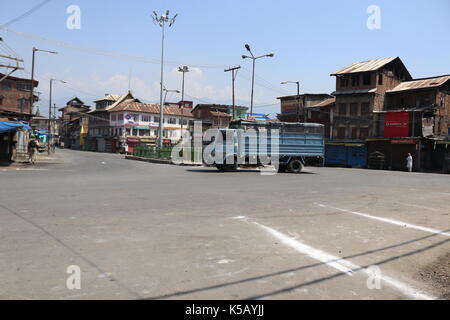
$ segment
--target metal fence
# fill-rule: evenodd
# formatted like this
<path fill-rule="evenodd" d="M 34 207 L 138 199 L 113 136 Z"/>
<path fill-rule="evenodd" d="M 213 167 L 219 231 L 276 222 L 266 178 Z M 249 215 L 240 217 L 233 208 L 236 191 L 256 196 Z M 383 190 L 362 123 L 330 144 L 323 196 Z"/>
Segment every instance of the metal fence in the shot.
<path fill-rule="evenodd" d="M 150 159 L 173 160 L 171 159 L 173 147 L 166 147 L 160 148 L 156 146 L 149 145 L 145 145 L 141 144 L 133 149 L 133 156 L 135 156 Z M 186 163 L 202 163 L 202 148 L 185 147 L 179 154 L 179 158 Z"/>

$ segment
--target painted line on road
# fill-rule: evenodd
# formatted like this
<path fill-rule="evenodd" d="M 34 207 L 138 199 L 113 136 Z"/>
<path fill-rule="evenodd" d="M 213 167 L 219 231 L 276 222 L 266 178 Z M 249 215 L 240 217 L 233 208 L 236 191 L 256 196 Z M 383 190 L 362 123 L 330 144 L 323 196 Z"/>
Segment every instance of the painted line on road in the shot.
<path fill-rule="evenodd" d="M 246 217 L 239 216 L 234 219 L 250 222 L 268 233 L 275 238 L 279 240 L 284 244 L 292 248 L 301 253 L 306 255 L 346 274 L 351 276 L 358 271 L 362 271 L 372 278 L 373 274 L 367 267 L 362 267 L 344 259 L 337 257 L 318 249 L 314 248 L 288 236 L 270 227 L 261 224 Z M 395 289 L 412 298 L 422 300 L 435 300 L 436 298 L 418 289 L 412 287 L 400 281 L 396 280 L 391 277 L 381 274 L 377 277 L 386 284 Z"/>
<path fill-rule="evenodd" d="M 412 224 L 405 222 L 392 219 L 375 216 L 360 212 L 339 208 L 323 204 L 315 203 L 318 207 L 327 208 L 347 213 L 349 213 L 360 216 L 375 220 L 400 226 L 402 227 L 414 229 L 426 232 L 450 237 L 450 233 L 435 229 L 421 226 Z"/>
<path fill-rule="evenodd" d="M 413 207 L 426 210 L 435 211 L 440 211 L 438 210 L 437 209 L 426 206 L 417 205 L 415 204 L 399 203 L 401 205 Z"/>

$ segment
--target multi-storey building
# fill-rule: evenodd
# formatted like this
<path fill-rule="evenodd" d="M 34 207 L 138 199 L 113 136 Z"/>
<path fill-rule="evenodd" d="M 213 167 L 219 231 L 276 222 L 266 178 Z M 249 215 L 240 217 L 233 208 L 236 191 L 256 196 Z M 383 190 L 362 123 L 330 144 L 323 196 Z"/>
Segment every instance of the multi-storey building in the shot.
<path fill-rule="evenodd" d="M 307 108 L 311 107 L 320 103 L 328 99 L 332 98 L 332 96 L 328 94 L 310 94 L 306 93 L 306 94 L 277 97 L 280 101 L 281 107 L 281 113 L 277 115 L 278 120 L 285 122 L 308 122 Z"/>
<path fill-rule="evenodd" d="M 5 75 L 0 73 L 0 79 L 4 79 L 0 83 L 0 161 L 4 162 L 26 160 L 27 158 L 27 147 L 29 135 L 31 128 L 28 124 L 33 115 L 31 100 L 31 80 L 28 79 L 10 76 L 5 77 Z M 33 86 L 38 87 L 38 81 L 34 81 Z M 33 96 L 34 101 L 37 101 L 37 97 Z"/>
<path fill-rule="evenodd" d="M 336 77 L 336 90 L 331 94 L 336 97 L 335 106 L 333 112 L 334 117 L 332 139 L 339 140 L 364 140 L 369 137 L 379 136 L 380 132 L 380 120 L 376 112 L 384 110 L 385 104 L 385 95 L 386 91 L 393 89 L 402 82 L 413 80 L 410 74 L 399 57 L 394 57 L 354 63 L 331 74 Z"/>
<path fill-rule="evenodd" d="M 133 148 L 141 143 L 155 143 L 159 134 L 160 112 L 159 104 L 146 104 L 133 97 L 132 93 L 130 92 L 120 96 L 107 95 L 103 98 L 96 101 L 96 109 L 89 112 L 89 119 L 88 150 L 94 150 L 102 152 L 133 152 Z M 182 128 L 187 129 L 189 121 L 192 117 L 190 109 L 180 108 L 178 104 L 169 103 L 164 106 L 163 129 L 163 142 L 167 144 L 175 144 L 181 137 Z"/>
<path fill-rule="evenodd" d="M 67 102 L 65 107 L 58 109 L 62 112 L 61 121 L 61 125 L 59 129 L 59 142 L 60 146 L 65 148 L 82 149 L 84 144 L 84 140 L 87 132 L 88 122 L 87 112 L 90 112 L 90 107 L 84 104 L 84 102 L 77 97 L 75 97 Z"/>

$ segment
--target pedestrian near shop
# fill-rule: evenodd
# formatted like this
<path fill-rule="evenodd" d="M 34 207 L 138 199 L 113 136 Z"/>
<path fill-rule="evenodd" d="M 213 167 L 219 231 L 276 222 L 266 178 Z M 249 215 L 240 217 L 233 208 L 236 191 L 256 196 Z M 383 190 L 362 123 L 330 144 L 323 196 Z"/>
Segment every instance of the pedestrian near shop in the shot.
<path fill-rule="evenodd" d="M 411 154 L 409 152 L 408 155 L 406 159 L 407 166 L 407 170 L 410 172 L 412 172 L 413 166 L 413 158 Z"/>

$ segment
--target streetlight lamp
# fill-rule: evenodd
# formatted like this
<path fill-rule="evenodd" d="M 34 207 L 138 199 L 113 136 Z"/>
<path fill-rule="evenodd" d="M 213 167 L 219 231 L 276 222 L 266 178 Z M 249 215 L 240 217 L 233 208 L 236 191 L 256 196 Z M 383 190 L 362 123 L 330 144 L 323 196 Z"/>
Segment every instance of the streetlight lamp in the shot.
<path fill-rule="evenodd" d="M 163 86 L 163 90 L 165 93 L 162 106 L 162 110 L 165 105 L 167 96 L 167 95 L 169 92 L 176 93 L 180 93 L 180 91 L 178 90 L 169 90 L 164 87 Z M 159 137 L 160 147 L 162 147 L 163 137 L 163 123 L 161 121 L 161 117 L 160 120 L 160 133 Z"/>
<path fill-rule="evenodd" d="M 163 146 L 162 140 L 163 120 L 164 115 L 163 110 L 163 76 L 164 54 L 164 46 L 165 28 L 165 24 L 168 23 L 170 28 L 173 25 L 177 16 L 177 13 L 171 20 L 169 17 L 169 10 L 167 10 L 165 14 L 160 16 L 153 10 L 153 22 L 161 27 L 162 31 L 161 59 L 161 69 L 160 92 L 160 112 L 159 135 L 160 139 L 159 143 L 159 147 Z"/>
<path fill-rule="evenodd" d="M 38 52 L 44 52 L 54 54 L 58 54 L 58 52 L 54 51 L 52 51 L 44 50 L 33 47 L 32 50 L 32 62 L 31 81 L 31 88 L 30 107 L 30 113 L 33 113 L 34 101 L 34 77 L 35 59 L 35 53 Z"/>
<path fill-rule="evenodd" d="M 254 86 L 255 66 L 255 61 L 258 59 L 265 57 L 273 57 L 274 55 L 275 54 L 271 53 L 260 56 L 255 57 L 252 52 L 249 45 L 247 44 L 245 44 L 246 51 L 247 50 L 250 54 L 252 56 L 242 55 L 242 59 L 246 59 L 247 58 L 252 59 L 253 64 L 252 79 L 251 101 L 250 116 L 254 115 L 253 114 L 253 102 L 254 90 Z"/>
<path fill-rule="evenodd" d="M 300 82 L 298 81 L 282 81 L 281 84 L 285 84 L 294 83 L 297 85 L 297 119 L 299 123 L 300 121 L 300 91 L 299 86 L 300 88 Z"/>
<path fill-rule="evenodd" d="M 178 67 L 178 72 L 182 72 L 182 92 L 181 109 L 181 132 L 183 129 L 183 123 L 184 117 L 183 117 L 184 99 L 184 91 L 185 73 L 190 71 L 188 67 L 189 66 Z"/>
<path fill-rule="evenodd" d="M 66 83 L 66 81 L 62 80 L 55 79 L 51 78 L 50 80 L 49 97 L 49 108 L 48 127 L 48 137 L 47 142 L 48 150 L 48 154 L 49 156 L 51 152 L 51 148 L 50 140 L 53 139 L 51 129 L 52 128 L 51 123 L 51 119 L 52 99 L 52 91 L 53 81 L 56 81 L 62 83 Z"/>

